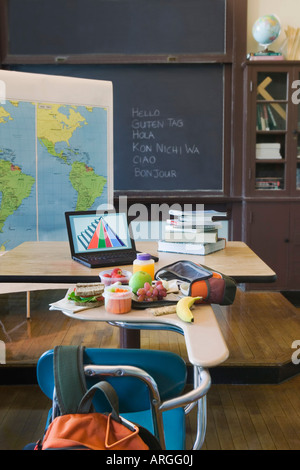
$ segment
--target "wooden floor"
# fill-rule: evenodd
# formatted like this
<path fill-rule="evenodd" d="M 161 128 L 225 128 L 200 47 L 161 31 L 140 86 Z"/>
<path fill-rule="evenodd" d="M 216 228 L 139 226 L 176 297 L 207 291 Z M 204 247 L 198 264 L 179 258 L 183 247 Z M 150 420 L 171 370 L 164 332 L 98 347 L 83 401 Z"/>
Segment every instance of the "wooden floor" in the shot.
<path fill-rule="evenodd" d="M 212 450 L 284 449 L 291 450 L 300 450 L 300 376 L 296 376 L 280 384 L 247 385 L 213 384 L 208 395 L 208 425 L 206 438 L 203 449 Z M 234 305 L 216 310 L 216 315 L 231 355 L 223 367 L 270 366 L 290 362 L 293 350 L 291 347 L 294 340 L 300 340 L 300 309 L 294 308 L 280 293 L 271 293 L 243 292 L 239 291 Z M 32 294 L 31 307 L 32 317 L 30 321 L 26 321 L 26 301 L 25 294 L 12 294 L 0 296 L 0 339 L 6 343 L 6 364 L 34 364 L 41 353 L 57 344 L 76 344 L 81 343 L 87 346 L 110 347 L 118 347 L 118 329 L 109 325 L 71 320 L 59 313 L 48 311 L 48 303 L 60 299 L 65 291 L 57 291 L 37 292 Z M 40 437 L 46 418 L 49 402 L 35 385 L 1 385 L 0 390 L 0 450 L 9 449 L 21 449 L 28 441 L 34 441 Z M 144 331 L 141 336 L 142 348 L 169 349 L 181 355 L 186 359 L 186 351 L 183 338 L 178 334 L 170 332 Z M 194 415 L 188 418 L 188 432 L 187 443 L 190 448 L 194 431 Z"/>
<path fill-rule="evenodd" d="M 300 450 L 300 376 L 278 385 L 212 385 L 208 395 L 208 423 L 206 437 L 203 450 Z M 36 386 L 32 385 L 24 386 L 0 386 L 0 450 L 20 450 L 29 442 L 35 442 L 42 436 L 45 423 L 50 404 L 48 400 Z M 187 427 L 187 449 L 191 448 L 195 430 L 195 418 L 193 414 L 188 418 Z"/>

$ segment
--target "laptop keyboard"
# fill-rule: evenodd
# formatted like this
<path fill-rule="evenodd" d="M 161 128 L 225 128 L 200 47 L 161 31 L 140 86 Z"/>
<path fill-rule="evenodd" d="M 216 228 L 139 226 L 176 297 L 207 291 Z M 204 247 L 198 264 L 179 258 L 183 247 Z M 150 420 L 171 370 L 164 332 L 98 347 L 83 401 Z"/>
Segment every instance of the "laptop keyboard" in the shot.
<path fill-rule="evenodd" d="M 124 253 L 120 253 L 116 256 L 107 253 L 103 254 L 99 253 L 95 254 L 83 255 L 80 256 L 81 258 L 82 259 L 89 262 L 106 261 L 120 260 L 120 262 L 123 260 L 130 260 L 134 261 L 136 257 L 136 252 L 128 252 Z"/>

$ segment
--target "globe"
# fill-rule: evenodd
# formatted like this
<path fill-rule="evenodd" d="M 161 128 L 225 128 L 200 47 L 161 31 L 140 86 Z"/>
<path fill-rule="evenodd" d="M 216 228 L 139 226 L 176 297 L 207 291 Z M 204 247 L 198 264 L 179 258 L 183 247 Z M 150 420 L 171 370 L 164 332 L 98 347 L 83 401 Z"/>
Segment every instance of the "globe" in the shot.
<path fill-rule="evenodd" d="M 268 46 L 277 39 L 279 35 L 281 30 L 281 26 L 279 20 L 276 15 L 272 14 L 270 15 L 266 15 L 259 18 L 257 20 L 254 24 L 252 29 L 252 33 L 255 40 L 267 50 Z"/>

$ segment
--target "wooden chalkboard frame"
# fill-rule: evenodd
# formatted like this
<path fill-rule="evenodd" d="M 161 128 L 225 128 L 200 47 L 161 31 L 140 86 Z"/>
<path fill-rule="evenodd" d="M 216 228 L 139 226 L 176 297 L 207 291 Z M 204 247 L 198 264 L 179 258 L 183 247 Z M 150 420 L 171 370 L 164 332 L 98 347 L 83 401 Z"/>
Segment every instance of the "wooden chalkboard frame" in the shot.
<path fill-rule="evenodd" d="M 14 0 L 0 0 L 0 14 L 1 42 L 0 59 L 3 65 L 10 64 L 57 64 L 61 63 L 70 64 L 89 64 L 138 63 L 187 63 L 214 62 L 231 63 L 233 59 L 233 32 L 235 0 L 223 0 L 225 5 L 224 32 L 224 52 L 206 52 L 205 50 L 200 52 L 187 53 L 171 51 L 161 53 L 157 52 L 139 53 L 86 53 L 56 54 L 18 53 L 16 50 L 13 54 L 10 50 L 11 31 L 9 31 L 9 21 L 8 16 L 9 6 L 9 2 Z"/>

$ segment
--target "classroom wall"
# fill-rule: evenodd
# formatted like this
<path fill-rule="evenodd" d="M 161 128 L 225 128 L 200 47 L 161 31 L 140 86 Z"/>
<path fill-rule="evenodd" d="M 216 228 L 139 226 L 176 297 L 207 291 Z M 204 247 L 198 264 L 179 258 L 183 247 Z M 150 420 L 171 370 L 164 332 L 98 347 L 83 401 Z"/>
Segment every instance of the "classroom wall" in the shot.
<path fill-rule="evenodd" d="M 281 25 L 281 32 L 279 37 L 271 46 L 272 50 L 279 51 L 286 37 L 284 31 L 289 26 L 296 28 L 300 26 L 300 0 L 248 0 L 248 11 L 247 46 L 247 52 L 255 52 L 261 49 L 252 36 L 252 27 L 255 21 L 261 16 L 268 14 L 275 14 L 279 17 Z"/>

